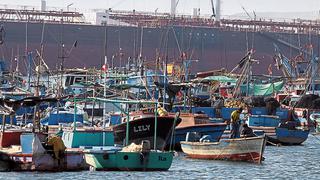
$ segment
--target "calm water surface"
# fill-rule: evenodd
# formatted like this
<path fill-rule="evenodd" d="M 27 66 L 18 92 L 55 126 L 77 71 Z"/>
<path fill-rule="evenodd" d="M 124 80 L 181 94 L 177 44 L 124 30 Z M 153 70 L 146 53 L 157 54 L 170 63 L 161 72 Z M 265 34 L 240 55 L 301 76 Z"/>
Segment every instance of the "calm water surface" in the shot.
<path fill-rule="evenodd" d="M 4 173 L 0 173 L 0 179 L 26 179 L 30 180 L 39 179 L 68 179 L 72 180 L 83 179 L 87 180 L 98 179 L 272 179 L 320 179 L 320 136 L 316 136 L 310 135 L 308 139 L 303 145 L 299 146 L 285 147 L 287 146 L 277 147 L 267 146 L 265 153 L 265 160 L 262 165 L 238 162 L 218 161 L 196 160 L 185 158 L 183 154 L 181 154 L 175 158 L 170 170 L 165 172 L 92 172 L 88 171 L 76 172 L 54 173 L 34 173 L 30 172 L 24 173 L 8 172 Z"/>

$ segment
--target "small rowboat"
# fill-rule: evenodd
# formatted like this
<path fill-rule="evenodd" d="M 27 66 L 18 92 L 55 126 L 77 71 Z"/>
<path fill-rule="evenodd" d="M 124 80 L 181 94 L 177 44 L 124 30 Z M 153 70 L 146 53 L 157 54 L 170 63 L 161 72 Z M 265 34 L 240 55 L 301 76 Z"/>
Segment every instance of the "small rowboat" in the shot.
<path fill-rule="evenodd" d="M 265 136 L 260 136 L 258 137 L 243 138 L 233 139 L 223 139 L 218 142 L 190 142 L 182 141 L 181 146 L 182 150 L 188 157 L 198 159 L 222 160 L 240 161 L 244 161 L 256 163 L 260 164 L 263 159 L 263 155 L 266 144 L 266 140 Z"/>

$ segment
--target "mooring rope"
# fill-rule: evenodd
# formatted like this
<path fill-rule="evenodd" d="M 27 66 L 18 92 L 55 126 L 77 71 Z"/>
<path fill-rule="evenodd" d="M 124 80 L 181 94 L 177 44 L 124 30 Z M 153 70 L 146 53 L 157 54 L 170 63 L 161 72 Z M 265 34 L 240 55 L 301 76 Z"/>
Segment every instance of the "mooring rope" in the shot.
<path fill-rule="evenodd" d="M 255 161 L 255 160 L 250 150 L 248 145 L 247 138 L 243 138 L 245 139 L 245 144 L 247 148 L 247 150 L 248 150 L 251 157 L 252 159 L 254 163 Z"/>

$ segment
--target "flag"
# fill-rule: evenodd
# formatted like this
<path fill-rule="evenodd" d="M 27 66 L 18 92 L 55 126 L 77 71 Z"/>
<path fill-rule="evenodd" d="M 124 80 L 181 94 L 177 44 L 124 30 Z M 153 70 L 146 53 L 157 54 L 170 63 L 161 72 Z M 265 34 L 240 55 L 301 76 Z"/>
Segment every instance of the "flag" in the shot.
<path fill-rule="evenodd" d="M 77 47 L 78 41 L 76 40 L 73 45 L 73 47 Z"/>
<path fill-rule="evenodd" d="M 168 75 L 172 75 L 173 73 L 174 65 L 172 64 L 167 64 L 167 73 Z"/>
<path fill-rule="evenodd" d="M 105 63 L 102 67 L 102 71 L 106 72 L 108 68 L 108 67 Z"/>
<path fill-rule="evenodd" d="M 181 57 L 183 60 L 187 58 L 187 56 L 186 52 L 182 52 Z"/>

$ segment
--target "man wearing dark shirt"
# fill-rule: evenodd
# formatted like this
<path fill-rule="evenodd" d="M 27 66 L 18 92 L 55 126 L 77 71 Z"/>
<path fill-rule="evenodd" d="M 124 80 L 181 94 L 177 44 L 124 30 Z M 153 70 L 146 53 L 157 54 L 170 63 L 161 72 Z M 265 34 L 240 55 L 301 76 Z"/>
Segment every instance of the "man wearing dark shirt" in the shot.
<path fill-rule="evenodd" d="M 243 124 L 243 128 L 241 132 L 241 136 L 244 137 L 254 137 L 255 135 L 253 132 L 253 131 L 250 127 L 249 128 L 247 124 Z"/>

